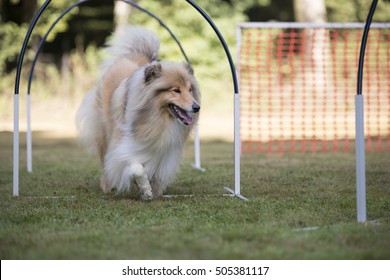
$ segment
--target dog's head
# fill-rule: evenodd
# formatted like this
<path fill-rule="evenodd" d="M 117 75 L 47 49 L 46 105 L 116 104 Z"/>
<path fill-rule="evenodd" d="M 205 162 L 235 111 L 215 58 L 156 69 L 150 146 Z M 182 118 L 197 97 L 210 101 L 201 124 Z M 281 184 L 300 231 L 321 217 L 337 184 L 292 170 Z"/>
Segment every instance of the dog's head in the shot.
<path fill-rule="evenodd" d="M 198 85 L 194 75 L 193 68 L 187 63 L 183 63 L 163 62 L 159 63 L 155 62 L 145 67 L 144 74 L 144 83 L 148 93 L 154 95 L 155 104 L 171 118 L 176 119 L 181 123 L 185 125 L 190 125 L 198 118 L 197 114 L 200 109 L 200 94 Z"/>

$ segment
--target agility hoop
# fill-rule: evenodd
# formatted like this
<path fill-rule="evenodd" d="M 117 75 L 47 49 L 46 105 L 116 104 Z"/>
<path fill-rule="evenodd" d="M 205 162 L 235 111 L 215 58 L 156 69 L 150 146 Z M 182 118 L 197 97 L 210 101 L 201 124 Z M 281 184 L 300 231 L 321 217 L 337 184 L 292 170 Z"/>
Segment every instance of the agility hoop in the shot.
<path fill-rule="evenodd" d="M 366 187 L 365 164 L 365 146 L 364 123 L 364 97 L 362 93 L 363 71 L 365 50 L 369 31 L 378 0 L 373 0 L 367 17 L 362 38 L 359 60 L 357 79 L 357 94 L 355 97 L 355 110 L 356 132 L 356 188 L 357 222 L 367 222 L 366 197 Z"/>
<path fill-rule="evenodd" d="M 205 11 L 201 8 L 192 0 L 186 0 L 189 4 L 197 10 L 209 24 L 212 27 L 224 49 L 229 62 L 232 74 L 234 86 L 234 191 L 226 188 L 231 194 L 230 195 L 235 197 L 244 198 L 240 193 L 240 152 L 239 103 L 238 84 L 234 64 L 225 40 L 212 20 Z M 21 71 L 25 53 L 29 39 L 36 24 L 43 12 L 52 0 L 46 0 L 35 15 L 25 37 L 19 56 L 15 80 L 14 103 L 14 121 L 13 144 L 13 196 L 19 196 L 19 105 L 19 91 Z M 27 171 L 32 173 L 32 141 L 31 118 L 31 86 L 33 73 L 36 61 L 39 54 L 49 33 L 63 16 L 76 6 L 80 5 L 89 0 L 80 0 L 67 8 L 54 22 L 41 40 L 31 68 L 28 85 L 28 93 L 26 105 L 27 109 Z M 201 167 L 200 160 L 200 142 L 199 138 L 198 127 L 196 127 L 194 133 L 194 144 L 195 162 L 192 166 L 201 171 L 206 171 Z M 168 31 L 178 44 L 187 62 L 189 61 L 178 40 L 170 30 L 158 17 L 131 1 L 127 0 L 120 0 L 145 12 L 157 20 Z"/>
<path fill-rule="evenodd" d="M 196 9 L 208 23 L 214 31 L 223 47 L 228 60 L 231 71 L 233 81 L 234 91 L 234 191 L 226 187 L 225 188 L 231 195 L 240 198 L 244 198 L 240 193 L 240 158 L 241 154 L 240 143 L 240 111 L 239 89 L 237 76 L 233 60 L 228 47 L 222 35 L 217 27 L 214 23 L 209 15 L 198 5 L 192 0 L 185 0 Z"/>

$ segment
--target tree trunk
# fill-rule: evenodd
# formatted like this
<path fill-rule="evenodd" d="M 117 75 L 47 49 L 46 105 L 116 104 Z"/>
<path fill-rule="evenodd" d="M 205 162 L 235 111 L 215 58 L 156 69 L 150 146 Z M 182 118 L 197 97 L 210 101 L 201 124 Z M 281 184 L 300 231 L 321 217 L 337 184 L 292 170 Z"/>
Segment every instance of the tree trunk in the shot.
<path fill-rule="evenodd" d="M 308 79 L 313 82 L 315 87 L 321 89 L 324 87 L 326 75 L 326 71 L 329 57 L 329 34 L 328 30 L 321 28 L 307 28 L 305 31 L 305 51 L 304 53 L 305 57 L 304 62 L 305 60 L 306 75 Z M 312 23 L 326 23 L 326 9 L 324 0 L 294 0 L 294 9 L 296 21 Z"/>
<path fill-rule="evenodd" d="M 36 11 L 37 1 L 38 0 L 24 0 L 21 2 L 22 6 L 22 19 L 21 17 L 22 22 L 27 23 L 29 23 L 32 19 Z"/>
<path fill-rule="evenodd" d="M 294 9 L 295 17 L 296 21 L 302 22 L 306 22 L 319 23 L 326 22 L 326 11 L 325 4 L 324 0 L 294 0 Z"/>
<path fill-rule="evenodd" d="M 114 21 L 115 29 L 117 30 L 127 25 L 129 16 L 130 15 L 131 7 L 130 5 L 122 1 L 115 1 L 114 8 Z"/>

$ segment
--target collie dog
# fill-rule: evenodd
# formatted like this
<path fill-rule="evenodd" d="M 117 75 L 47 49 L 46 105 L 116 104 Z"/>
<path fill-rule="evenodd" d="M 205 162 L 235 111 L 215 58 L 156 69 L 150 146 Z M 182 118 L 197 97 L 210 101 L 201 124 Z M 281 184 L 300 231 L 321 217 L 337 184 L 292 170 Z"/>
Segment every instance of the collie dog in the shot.
<path fill-rule="evenodd" d="M 85 97 L 78 111 L 76 121 L 80 137 L 85 146 L 94 149 L 100 157 L 102 169 L 101 182 L 101 187 L 104 192 L 110 192 L 113 188 L 119 192 L 130 191 L 134 184 L 138 187 L 142 200 L 150 200 L 161 195 L 178 170 L 178 166 L 183 153 L 184 144 L 192 129 L 197 123 L 200 107 L 200 93 L 198 84 L 194 76 L 193 68 L 188 63 L 158 62 L 157 57 L 160 43 L 155 34 L 145 29 L 129 26 L 114 34 L 113 38 L 108 43 L 106 50 L 110 57 L 104 60 L 101 66 L 101 76 L 96 86 Z"/>

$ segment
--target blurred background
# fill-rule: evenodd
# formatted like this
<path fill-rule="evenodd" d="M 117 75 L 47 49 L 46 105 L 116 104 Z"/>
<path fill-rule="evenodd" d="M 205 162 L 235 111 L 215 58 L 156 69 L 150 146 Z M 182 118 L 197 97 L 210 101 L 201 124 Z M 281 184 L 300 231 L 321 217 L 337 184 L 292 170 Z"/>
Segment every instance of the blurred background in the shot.
<path fill-rule="evenodd" d="M 114 30 L 122 25 L 131 24 L 143 26 L 157 33 L 161 40 L 160 60 L 185 61 L 177 45 L 166 30 L 153 18 L 121 1 L 99 0 L 90 0 L 74 9 L 59 22 L 48 37 L 35 69 L 31 92 L 32 98 L 32 130 L 47 130 L 59 132 L 63 135 L 75 136 L 74 115 L 83 96 L 93 85 L 97 78 L 99 64 L 102 58 L 101 49 Z M 215 34 L 199 14 L 185 0 L 139 0 L 134 2 L 147 9 L 162 19 L 178 38 L 193 65 L 202 90 L 202 109 L 200 123 L 200 138 L 233 140 L 233 88 L 230 70 L 225 54 Z M 371 0 L 233 0 L 198 0 L 197 3 L 212 17 L 228 44 L 234 58 L 236 50 L 236 25 L 240 22 L 296 21 L 321 22 L 364 22 Z M 0 5 L 0 131 L 13 131 L 13 97 L 17 59 L 28 27 L 37 9 L 43 4 L 45 0 L 1 0 Z M 20 88 L 21 99 L 20 122 L 21 131 L 26 129 L 25 114 L 25 100 L 29 70 L 41 38 L 61 12 L 76 1 L 54 0 L 42 15 L 34 31 L 25 57 Z M 374 19 L 377 22 L 390 22 L 390 0 L 382 0 L 377 7 Z"/>

